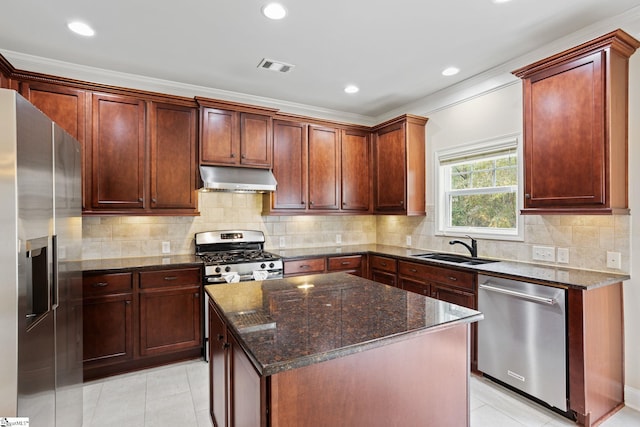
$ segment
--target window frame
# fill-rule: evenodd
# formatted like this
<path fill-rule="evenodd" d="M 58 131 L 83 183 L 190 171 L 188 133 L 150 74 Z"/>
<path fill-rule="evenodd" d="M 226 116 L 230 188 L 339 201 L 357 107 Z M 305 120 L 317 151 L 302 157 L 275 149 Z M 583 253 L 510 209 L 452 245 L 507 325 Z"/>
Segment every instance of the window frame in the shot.
<path fill-rule="evenodd" d="M 523 191 L 524 185 L 522 142 L 521 133 L 515 133 L 501 136 L 440 150 L 434 152 L 435 235 L 457 237 L 472 235 L 479 238 L 501 240 L 524 241 L 524 220 L 520 212 L 523 207 Z M 455 194 L 460 195 L 485 194 L 493 194 L 510 191 L 514 187 L 516 191 L 516 228 L 507 230 L 491 229 L 476 227 L 450 227 L 450 209 L 448 199 L 451 190 L 447 188 L 449 179 L 445 173 L 447 169 L 446 165 L 459 160 L 470 159 L 474 157 L 482 158 L 484 156 L 488 157 L 499 152 L 516 148 L 517 186 L 512 186 L 491 187 L 498 190 L 489 192 L 484 189 L 455 190 Z"/>

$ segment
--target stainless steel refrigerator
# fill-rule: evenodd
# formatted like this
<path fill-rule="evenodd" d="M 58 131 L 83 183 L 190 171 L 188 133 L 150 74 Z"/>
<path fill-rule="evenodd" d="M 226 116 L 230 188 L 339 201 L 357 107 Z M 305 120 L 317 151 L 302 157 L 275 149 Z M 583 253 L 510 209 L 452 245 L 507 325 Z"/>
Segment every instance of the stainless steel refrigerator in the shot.
<path fill-rule="evenodd" d="M 0 342 L 3 348 L 0 364 L 0 417 L 28 417 L 31 427 L 48 426 L 82 426 L 82 277 L 77 262 L 81 257 L 81 163 L 79 143 L 26 100 L 14 91 L 0 89 Z"/>

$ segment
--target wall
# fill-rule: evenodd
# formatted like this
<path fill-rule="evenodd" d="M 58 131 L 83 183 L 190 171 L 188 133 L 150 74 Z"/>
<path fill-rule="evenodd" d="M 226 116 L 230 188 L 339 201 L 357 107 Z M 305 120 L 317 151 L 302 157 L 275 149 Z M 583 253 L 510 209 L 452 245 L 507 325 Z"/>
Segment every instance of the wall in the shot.
<path fill-rule="evenodd" d="M 253 229 L 263 231 L 267 239 L 265 246 L 272 249 L 280 248 L 280 236 L 285 238 L 285 248 L 293 248 L 335 245 L 336 234 L 340 234 L 343 244 L 362 244 L 375 243 L 376 235 L 376 219 L 371 216 L 313 216 L 271 217 L 261 216 L 262 206 L 262 195 L 222 193 L 199 193 L 199 203 L 201 215 L 197 217 L 83 217 L 83 259 L 149 256 L 161 255 L 162 241 L 170 241 L 172 254 L 193 254 L 195 249 L 193 235 L 197 232 L 221 229 Z"/>

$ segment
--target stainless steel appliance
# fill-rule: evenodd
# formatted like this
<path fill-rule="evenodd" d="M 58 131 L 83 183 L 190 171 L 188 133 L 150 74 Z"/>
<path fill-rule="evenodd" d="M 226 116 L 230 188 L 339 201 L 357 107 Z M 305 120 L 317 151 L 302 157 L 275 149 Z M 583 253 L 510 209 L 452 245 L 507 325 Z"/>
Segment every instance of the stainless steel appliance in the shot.
<path fill-rule="evenodd" d="M 219 230 L 197 233 L 195 235 L 195 241 L 196 255 L 200 256 L 205 264 L 204 284 L 219 284 L 243 281 L 277 279 L 283 277 L 283 262 L 280 256 L 264 251 L 265 238 L 263 232 L 256 230 Z M 208 327 L 208 297 L 205 292 L 204 307 L 204 356 L 206 361 L 208 355 L 209 334 Z"/>
<path fill-rule="evenodd" d="M 567 408 L 566 291 L 564 289 L 483 275 L 479 275 L 478 310 L 484 314 L 484 320 L 478 323 L 478 369 L 486 375 L 566 414 Z"/>
<path fill-rule="evenodd" d="M 81 164 L 79 143 L 13 90 L 0 90 L 0 204 L 0 261 L 2 276 L 0 287 L 0 341 L 4 346 L 0 374 L 0 417 L 29 417 L 30 426 L 82 426 L 82 303 L 81 272 L 75 267 L 81 256 Z"/>

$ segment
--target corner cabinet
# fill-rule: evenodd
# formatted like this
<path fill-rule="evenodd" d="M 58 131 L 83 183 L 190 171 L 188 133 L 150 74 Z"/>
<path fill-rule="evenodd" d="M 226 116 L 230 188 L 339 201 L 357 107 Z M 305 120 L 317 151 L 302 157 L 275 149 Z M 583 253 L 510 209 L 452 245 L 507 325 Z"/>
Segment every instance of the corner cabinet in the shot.
<path fill-rule="evenodd" d="M 512 72 L 523 80 L 524 116 L 524 146 L 525 194 L 523 214 L 597 214 L 628 213 L 628 139 L 627 135 L 628 97 L 628 59 L 640 45 L 638 41 L 620 29 L 589 42 Z"/>
<path fill-rule="evenodd" d="M 384 123 L 375 128 L 375 135 L 373 155 L 374 173 L 374 213 L 383 214 L 426 215 L 425 198 L 425 125 L 428 119 L 423 117 L 408 115 L 404 115 Z"/>
<path fill-rule="evenodd" d="M 233 166 L 271 169 L 273 165 L 272 130 L 272 116 L 277 110 L 207 99 L 195 97 L 200 107 L 200 163 L 205 165 Z"/>

